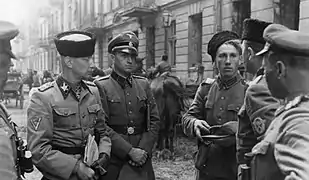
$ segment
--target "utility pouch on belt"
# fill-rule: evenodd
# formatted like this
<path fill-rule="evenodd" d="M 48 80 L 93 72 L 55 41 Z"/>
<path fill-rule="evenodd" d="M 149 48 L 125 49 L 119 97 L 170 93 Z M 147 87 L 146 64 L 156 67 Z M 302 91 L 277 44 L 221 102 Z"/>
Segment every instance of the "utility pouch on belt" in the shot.
<path fill-rule="evenodd" d="M 211 146 L 211 144 L 213 143 L 209 142 L 204 143 L 199 141 L 198 144 L 199 142 L 198 147 L 199 145 L 198 151 L 195 157 L 195 166 L 198 170 L 203 171 L 205 168 L 206 170 L 206 164 L 209 157 L 209 154 Z"/>

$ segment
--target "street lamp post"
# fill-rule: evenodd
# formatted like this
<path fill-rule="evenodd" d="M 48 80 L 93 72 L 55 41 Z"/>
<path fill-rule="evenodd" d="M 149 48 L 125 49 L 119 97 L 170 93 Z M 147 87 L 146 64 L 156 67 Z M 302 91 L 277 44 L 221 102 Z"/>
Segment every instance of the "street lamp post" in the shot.
<path fill-rule="evenodd" d="M 165 32 L 165 37 L 164 50 L 164 54 L 168 55 L 166 54 L 168 54 L 167 49 L 168 51 L 167 47 L 168 49 L 168 28 L 170 27 L 171 21 L 171 16 L 172 16 L 170 12 L 165 10 L 166 11 L 163 11 L 162 15 L 162 19 L 163 25 Z"/>

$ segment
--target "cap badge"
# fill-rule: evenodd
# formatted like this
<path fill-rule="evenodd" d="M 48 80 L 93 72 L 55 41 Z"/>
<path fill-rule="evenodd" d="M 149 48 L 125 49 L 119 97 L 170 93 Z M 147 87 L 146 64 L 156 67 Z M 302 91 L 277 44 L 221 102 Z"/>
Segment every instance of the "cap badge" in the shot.
<path fill-rule="evenodd" d="M 131 42 L 129 42 L 129 47 L 133 47 L 133 43 Z"/>
<path fill-rule="evenodd" d="M 132 35 L 131 34 L 127 34 L 130 39 L 132 38 Z"/>

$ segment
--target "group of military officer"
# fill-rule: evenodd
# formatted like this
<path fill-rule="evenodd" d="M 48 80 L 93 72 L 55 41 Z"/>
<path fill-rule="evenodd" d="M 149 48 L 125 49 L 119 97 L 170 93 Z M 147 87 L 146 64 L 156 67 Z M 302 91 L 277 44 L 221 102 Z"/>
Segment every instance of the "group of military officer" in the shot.
<path fill-rule="evenodd" d="M 261 179 L 309 179 L 309 125 L 308 121 L 309 111 L 309 35 L 298 31 L 291 30 L 284 26 L 247 18 L 244 22 L 244 29 L 241 39 L 235 32 L 225 31 L 214 34 L 208 45 L 208 51 L 219 73 L 216 79 L 207 79 L 199 86 L 192 105 L 183 117 L 183 126 L 185 134 L 198 138 L 198 150 L 195 161 L 195 166 L 198 170 L 196 178 L 200 180 Z M 62 74 L 55 80 L 31 91 L 29 105 L 27 112 L 27 132 L 28 148 L 31 152 L 33 163 L 43 175 L 43 180 L 79 179 L 84 180 L 98 179 L 119 180 L 136 179 L 155 180 L 151 159 L 152 149 L 158 134 L 159 122 L 158 110 L 147 80 L 141 77 L 132 75 L 132 71 L 135 69 L 138 52 L 139 40 L 133 32 L 123 32 L 111 40 L 108 45 L 109 58 L 114 62 L 111 74 L 91 82 L 83 80 L 93 65 L 92 58 L 94 52 L 96 39 L 92 33 L 80 31 L 69 31 L 57 35 L 54 41 L 61 58 Z M 17 179 L 15 167 L 14 132 L 4 107 L 0 107 L 0 118 L 8 131 L 0 130 L 0 157 L 7 163 L 0 163 L 0 174 L 2 179 Z M 18 30 L 8 23 L 0 22 L 0 59 L 1 89 L 5 83 L 7 72 L 10 66 L 11 51 L 10 40 L 18 34 Z M 88 135 L 94 135 L 98 144 L 99 159 L 89 166 L 84 163 L 83 158 Z M 247 73 L 255 76 L 254 80 L 249 83 L 238 73 L 238 67 L 243 57 Z M 243 170 L 246 166 L 252 171 L 246 176 Z M 104 168 L 108 173 L 102 174 L 99 168 Z"/>
<path fill-rule="evenodd" d="M 43 175 L 42 180 L 62 180 L 66 179 L 91 180 L 95 179 L 122 180 L 130 179 L 155 180 L 151 159 L 153 146 L 157 137 L 159 128 L 159 117 L 157 107 L 146 78 L 132 75 L 131 71 L 135 69 L 139 43 L 137 36 L 132 32 L 128 31 L 120 34 L 111 40 L 108 45 L 109 58 L 113 61 L 113 70 L 111 75 L 97 79 L 94 83 L 84 80 L 93 64 L 92 59 L 95 47 L 96 39 L 92 33 L 80 31 L 69 31 L 58 34 L 54 40 L 57 50 L 61 56 L 61 65 L 62 73 L 55 81 L 47 83 L 37 88 L 33 88 L 29 94 L 30 98 L 27 110 L 27 148 L 31 151 L 33 163 Z M 12 132 L 5 133 L 0 128 L 0 156 L 1 160 L 0 167 L 0 173 L 1 179 L 9 180 L 19 178 L 16 166 L 15 147 Z M 5 83 L 7 73 L 11 63 L 10 40 L 18 34 L 16 27 L 10 23 L 0 22 L 1 88 Z M 98 145 L 99 157 L 93 164 L 87 165 L 84 160 L 85 148 L 89 134 L 93 135 Z M 0 105 L 1 125 L 10 125 L 9 119 L 6 115 L 6 110 Z"/>
<path fill-rule="evenodd" d="M 239 179 L 243 180 L 290 179 L 309 179 L 309 125 L 308 121 L 309 113 L 309 42 L 309 34 L 293 30 L 279 24 L 273 24 L 254 19 L 246 19 L 241 39 L 234 33 L 230 31 L 223 31 L 214 35 L 208 45 L 208 52 L 219 72 L 218 78 L 212 79 L 207 78 L 199 87 L 191 106 L 183 118 L 183 127 L 186 135 L 198 138 L 198 150 L 195 161 L 197 172 L 196 180 L 226 180 Z M 243 57 L 246 72 L 254 76 L 254 80 L 250 82 L 245 81 L 239 74 L 237 67 Z"/>

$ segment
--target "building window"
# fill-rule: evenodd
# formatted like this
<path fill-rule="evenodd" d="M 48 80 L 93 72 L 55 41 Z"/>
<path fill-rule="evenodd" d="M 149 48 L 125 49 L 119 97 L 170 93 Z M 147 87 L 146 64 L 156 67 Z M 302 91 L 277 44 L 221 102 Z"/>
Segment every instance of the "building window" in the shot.
<path fill-rule="evenodd" d="M 274 22 L 277 23 L 287 26 L 288 28 L 298 30 L 299 26 L 299 21 L 300 11 L 299 6 L 300 8 L 300 0 L 292 0 L 294 1 L 288 0 L 276 0 L 274 8 Z"/>
<path fill-rule="evenodd" d="M 174 21 L 171 21 L 170 30 L 170 36 L 169 40 L 170 48 L 171 52 L 170 50 L 170 62 L 172 66 L 176 66 L 176 20 L 172 20 Z"/>
<path fill-rule="evenodd" d="M 202 63 L 202 13 L 198 13 L 189 17 L 188 40 L 188 66 L 189 68 L 194 67 Z"/>

